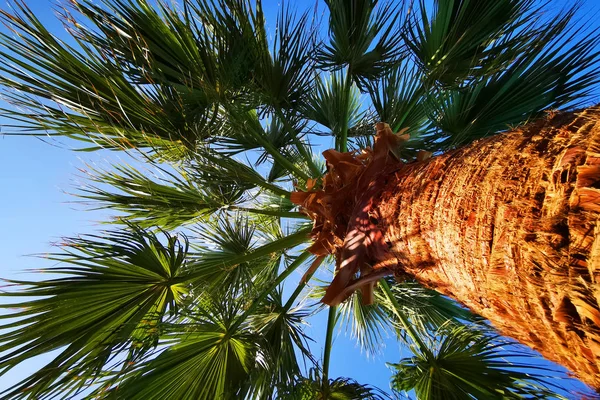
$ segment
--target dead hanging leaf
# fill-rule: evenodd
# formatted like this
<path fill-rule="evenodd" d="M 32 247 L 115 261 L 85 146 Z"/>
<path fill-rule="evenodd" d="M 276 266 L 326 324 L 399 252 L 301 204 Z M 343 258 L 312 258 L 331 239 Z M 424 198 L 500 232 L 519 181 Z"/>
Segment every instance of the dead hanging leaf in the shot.
<path fill-rule="evenodd" d="M 323 256 L 327 255 L 332 254 L 332 250 L 334 247 L 333 239 L 331 234 L 323 234 L 318 237 L 314 242 L 307 250 L 311 253 L 318 256 Z M 327 237 L 331 235 L 331 238 Z"/>
<path fill-rule="evenodd" d="M 306 185 L 307 190 L 310 191 L 314 189 L 318 182 L 318 179 L 311 178 L 307 180 Z"/>
<path fill-rule="evenodd" d="M 365 301 L 372 301 L 373 281 L 364 282 L 360 279 L 374 279 L 373 265 L 378 267 L 377 276 L 391 273 L 386 267 L 394 265 L 394 259 L 389 254 L 381 232 L 377 226 L 371 219 L 374 215 L 378 196 L 385 185 L 387 177 L 401 168 L 402 164 L 395 156 L 393 151 L 403 142 L 409 140 L 409 135 L 403 130 L 396 134 L 392 132 L 388 124 L 380 123 L 376 125 L 377 134 L 373 149 L 367 148 L 359 152 L 340 152 L 334 149 L 326 150 L 323 155 L 327 162 L 328 172 L 322 177 L 320 189 L 316 180 L 307 180 L 306 192 L 293 192 L 290 198 L 293 203 L 301 205 L 301 210 L 313 219 L 313 230 L 311 234 L 314 242 L 307 250 L 320 257 L 330 254 L 336 254 L 336 273 L 322 301 L 331 305 L 341 302 L 354 290 L 361 288 Z M 360 274 L 358 281 L 354 278 Z"/>
<path fill-rule="evenodd" d="M 303 205 L 306 199 L 310 196 L 310 192 L 295 191 L 290 193 L 290 201 L 295 204 L 298 205 Z"/>
<path fill-rule="evenodd" d="M 399 142 L 404 142 L 409 140 L 410 139 L 410 135 L 408 134 L 404 134 L 399 136 L 398 137 Z"/>
<path fill-rule="evenodd" d="M 391 155 L 393 156 L 395 150 L 401 142 L 408 140 L 409 136 L 403 134 L 407 129 L 401 130 L 397 135 L 393 133 L 390 127 L 387 123 L 377 123 L 377 134 L 373 148 L 373 159 L 383 158 L 387 158 Z"/>
<path fill-rule="evenodd" d="M 364 304 L 369 305 L 373 304 L 373 293 L 375 286 L 377 282 L 368 282 L 359 287 L 360 291 L 361 289 L 362 300 Z"/>
<path fill-rule="evenodd" d="M 341 303 L 347 299 L 355 290 L 360 289 L 363 293 L 363 303 L 368 305 L 372 303 L 372 294 L 377 282 L 383 277 L 391 275 L 393 273 L 388 270 L 377 270 L 379 271 L 374 271 L 369 274 L 353 280 L 343 289 L 337 293 L 337 295 L 331 297 L 325 296 L 322 301 L 326 304 L 333 306 Z"/>

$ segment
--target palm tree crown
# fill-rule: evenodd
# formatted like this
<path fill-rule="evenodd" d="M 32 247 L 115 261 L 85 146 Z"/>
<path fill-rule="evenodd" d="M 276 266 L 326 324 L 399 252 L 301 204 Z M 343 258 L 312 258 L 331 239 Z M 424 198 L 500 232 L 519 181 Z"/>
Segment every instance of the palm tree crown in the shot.
<path fill-rule="evenodd" d="M 536 358 L 495 333 L 484 320 L 413 280 L 380 276 L 372 291 L 347 292 L 345 302 L 328 308 L 319 303 L 333 277 L 334 259 L 311 244 L 312 220 L 294 201 L 323 184 L 328 163 L 316 152 L 333 146 L 339 154 L 373 147 L 374 125 L 381 120 L 403 137 L 390 148 L 395 158 L 405 162 L 440 154 L 544 115 L 547 109 L 572 109 L 589 104 L 600 77 L 597 29 L 575 22 L 576 7 L 554 11 L 549 3 L 532 0 L 448 0 L 422 1 L 328 0 L 302 12 L 285 2 L 270 21 L 261 0 L 160 1 L 136 0 L 73 0 L 58 12 L 69 38 L 54 37 L 23 1 L 14 0 L 11 11 L 0 11 L 2 20 L 10 31 L 0 36 L 0 81 L 7 104 L 2 111 L 12 122 L 2 127 L 5 134 L 58 136 L 76 140 L 83 151 L 105 149 L 130 153 L 136 162 L 86 168 L 87 183 L 75 194 L 87 204 L 113 210 L 118 215 L 105 233 L 66 239 L 49 258 L 59 263 L 47 269 L 53 279 L 11 282 L 16 289 L 2 295 L 17 298 L 0 329 L 0 375 L 31 357 L 57 350 L 55 359 L 3 393 L 3 398 L 77 398 L 170 399 L 269 398 L 338 399 L 387 398 L 387 393 L 345 377 L 329 377 L 332 337 L 336 324 L 351 331 L 365 351 L 376 351 L 383 334 L 394 334 L 414 355 L 389 365 L 395 370 L 391 387 L 398 393 L 411 392 L 424 399 L 473 398 L 536 398 L 555 395 L 550 372 L 528 360 Z M 328 309 L 324 355 L 313 353 L 304 323 L 309 316 Z"/>

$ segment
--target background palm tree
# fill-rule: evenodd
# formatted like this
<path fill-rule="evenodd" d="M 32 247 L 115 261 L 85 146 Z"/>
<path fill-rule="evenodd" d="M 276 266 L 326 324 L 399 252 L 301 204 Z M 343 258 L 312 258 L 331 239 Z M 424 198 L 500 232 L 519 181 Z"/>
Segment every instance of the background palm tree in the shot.
<path fill-rule="evenodd" d="M 587 104 L 598 79 L 597 31 L 572 24 L 574 8 L 552 16 L 542 13 L 547 5 L 528 0 L 478 1 L 442 1 L 413 4 L 326 0 L 326 14 L 298 13 L 283 5 L 272 31 L 267 30 L 262 4 L 240 0 L 184 1 L 176 5 L 125 0 L 77 1 L 59 11 L 71 38 L 68 44 L 53 36 L 23 2 L 1 15 L 13 34 L 3 35 L 0 67 L 5 96 L 12 105 L 3 111 L 15 124 L 4 126 L 4 133 L 63 136 L 84 142 L 82 150 L 108 149 L 128 152 L 148 166 L 123 164 L 85 170 L 89 183 L 77 193 L 84 201 L 119 212 L 115 227 L 102 234 L 66 239 L 52 259 L 61 263 L 45 270 L 57 276 L 43 281 L 12 281 L 19 289 L 6 294 L 21 299 L 5 324 L 0 339 L 0 374 L 29 358 L 58 349 L 54 360 L 3 394 L 7 398 L 51 398 L 77 396 L 155 399 L 273 398 L 290 391 L 308 398 L 380 398 L 383 393 L 349 379 L 329 376 L 332 335 L 337 322 L 350 329 L 364 348 L 374 350 L 384 332 L 394 332 L 415 354 L 395 364 L 394 389 L 415 392 L 420 398 L 449 398 L 449 393 L 479 398 L 551 396 L 550 372 L 522 361 L 508 362 L 505 357 L 523 355 L 479 318 L 413 280 L 382 280 L 374 290 L 374 305 L 366 305 L 359 290 L 337 307 L 329 307 L 324 355 L 313 354 L 303 323 L 309 314 L 327 309 L 318 303 L 330 282 L 333 260 L 313 244 L 307 251 L 312 223 L 292 201 L 299 192 L 321 186 L 326 163 L 313 152 L 315 146 L 333 146 L 340 152 L 372 146 L 374 122 L 385 121 L 392 129 L 409 135 L 402 147 L 392 149 L 401 161 L 438 154 L 543 115 L 546 108 L 573 108 Z M 288 279 L 303 270 L 302 280 Z"/>

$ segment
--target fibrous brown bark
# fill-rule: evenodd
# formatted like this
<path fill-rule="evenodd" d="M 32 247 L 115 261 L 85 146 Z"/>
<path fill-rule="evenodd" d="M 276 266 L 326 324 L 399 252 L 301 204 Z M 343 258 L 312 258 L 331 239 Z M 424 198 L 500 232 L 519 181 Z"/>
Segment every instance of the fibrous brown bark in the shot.
<path fill-rule="evenodd" d="M 424 162 L 407 164 L 390 176 L 377 202 L 378 226 L 397 261 L 395 269 L 412 276 L 423 284 L 455 299 L 489 320 L 502 334 L 512 337 L 538 351 L 545 357 L 566 367 L 587 384 L 600 390 L 600 108 L 592 108 L 582 112 L 554 115 L 516 130 L 480 140 L 468 146 Z"/>
<path fill-rule="evenodd" d="M 545 357 L 566 367 L 584 382 L 600 391 L 600 107 L 575 113 L 549 114 L 547 118 L 513 131 L 486 138 L 470 145 L 431 159 L 421 153 L 416 162 L 405 164 L 397 160 L 389 150 L 407 137 L 392 134 L 387 125 L 380 123 L 374 149 L 366 149 L 360 154 L 327 151 L 328 171 L 321 183 L 310 181 L 306 192 L 296 191 L 291 197 L 314 221 L 312 252 L 320 256 L 335 254 L 337 261 L 337 273 L 322 301 L 331 305 L 341 302 L 355 289 L 360 288 L 368 299 L 374 283 L 384 274 L 409 275 L 423 284 L 455 299 L 490 321 L 502 334 L 512 337 L 538 351 Z"/>

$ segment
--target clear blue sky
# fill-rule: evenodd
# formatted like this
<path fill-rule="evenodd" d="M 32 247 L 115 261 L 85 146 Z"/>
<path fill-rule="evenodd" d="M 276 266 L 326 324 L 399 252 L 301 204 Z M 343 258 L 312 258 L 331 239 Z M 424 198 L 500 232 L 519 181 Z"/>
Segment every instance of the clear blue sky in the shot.
<path fill-rule="evenodd" d="M 84 162 L 106 163 L 106 159 L 117 160 L 116 153 L 101 152 L 92 154 L 71 152 L 69 147 L 76 147 L 76 143 L 64 142 L 62 147 L 54 146 L 34 138 L 0 136 L 0 255 L 0 278 L 22 278 L 24 269 L 33 269 L 48 265 L 45 261 L 25 255 L 51 251 L 51 243 L 59 240 L 61 236 L 71 236 L 82 233 L 90 233 L 101 228 L 97 222 L 105 219 L 106 213 L 83 211 L 84 207 L 70 203 L 74 199 L 65 193 L 77 186 L 77 168 L 84 166 Z M 355 343 L 343 332 L 337 335 L 332 355 L 331 377 L 341 376 L 354 378 L 360 382 L 372 384 L 388 390 L 390 373 L 384 361 L 397 362 L 400 357 L 400 350 L 395 340 L 386 340 L 384 354 L 368 360 Z M 40 19 L 58 35 L 63 36 L 62 28 L 51 11 L 52 2 L 48 0 L 26 0 L 27 4 L 33 9 Z M 33 370 L 42 366 L 42 360 L 33 360 L 4 376 L 0 382 L 0 391 L 14 384 Z M 326 312 L 317 317 L 312 319 L 310 332 L 318 342 L 311 347 L 321 354 L 324 337 Z M 600 0 L 584 0 L 584 15 L 590 15 L 600 9 Z M 313 7 L 315 3 L 311 0 L 296 2 L 298 8 Z M 278 2 L 265 0 L 265 9 L 269 15 L 274 12 L 267 6 Z M 555 5 L 571 4 L 572 0 L 554 0 Z M 7 120 L 0 120 L 0 125 L 4 125 Z M 6 1 L 0 7 L 6 8 Z"/>

